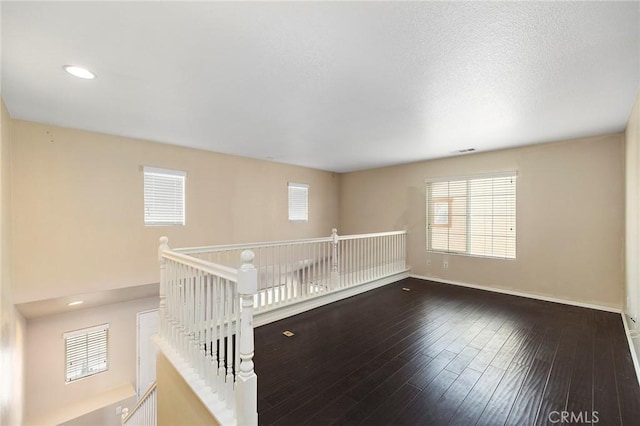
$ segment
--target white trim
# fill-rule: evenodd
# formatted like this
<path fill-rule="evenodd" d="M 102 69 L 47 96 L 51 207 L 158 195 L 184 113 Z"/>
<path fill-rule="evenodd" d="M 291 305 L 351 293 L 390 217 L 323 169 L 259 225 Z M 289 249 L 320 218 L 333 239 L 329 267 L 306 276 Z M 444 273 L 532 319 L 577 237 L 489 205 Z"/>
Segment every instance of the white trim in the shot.
<path fill-rule="evenodd" d="M 148 166 L 143 166 L 143 172 L 148 174 L 165 175 L 172 175 L 177 176 L 186 177 L 187 173 L 186 171 L 170 169 L 161 168 Z"/>
<path fill-rule="evenodd" d="M 426 178 L 425 183 L 443 182 L 452 181 L 472 180 L 479 179 L 497 178 L 504 177 L 518 177 L 518 171 L 504 171 L 506 172 L 487 173 L 472 175 L 455 176 L 447 177 L 442 177 Z"/>
<path fill-rule="evenodd" d="M 475 284 L 465 283 L 457 281 L 448 280 L 436 277 L 431 277 L 413 274 L 409 274 L 410 277 L 425 280 L 433 281 L 441 283 L 465 287 L 483 290 L 493 292 L 534 299 L 551 302 L 575 306 L 616 313 L 620 313 L 623 311 L 619 308 L 615 308 L 607 306 L 574 301 L 546 296 L 536 294 L 493 287 L 489 287 Z"/>
<path fill-rule="evenodd" d="M 288 182 L 288 187 L 302 188 L 307 189 L 309 188 L 309 184 L 292 182 Z"/>
<path fill-rule="evenodd" d="M 409 269 L 393 274 L 393 275 L 364 283 L 359 285 L 336 290 L 307 300 L 261 312 L 254 313 L 254 327 L 256 327 L 280 320 L 295 315 L 347 298 L 396 282 L 409 277 Z"/>
<path fill-rule="evenodd" d="M 62 333 L 64 339 L 80 335 L 93 333 L 108 330 L 109 328 L 109 323 L 104 324 L 85 328 Z"/>
<path fill-rule="evenodd" d="M 621 312 L 622 319 L 626 337 L 629 348 L 634 366 L 639 386 L 640 384 L 640 363 L 636 352 L 635 347 L 631 339 L 630 332 L 627 321 L 625 312 Z"/>
<path fill-rule="evenodd" d="M 236 426 L 237 423 L 232 410 L 226 407 L 226 402 L 218 400 L 218 394 L 213 392 L 209 386 L 195 373 L 195 371 L 164 339 L 156 335 L 153 338 L 158 347 L 199 399 L 219 424 L 221 426 Z"/>

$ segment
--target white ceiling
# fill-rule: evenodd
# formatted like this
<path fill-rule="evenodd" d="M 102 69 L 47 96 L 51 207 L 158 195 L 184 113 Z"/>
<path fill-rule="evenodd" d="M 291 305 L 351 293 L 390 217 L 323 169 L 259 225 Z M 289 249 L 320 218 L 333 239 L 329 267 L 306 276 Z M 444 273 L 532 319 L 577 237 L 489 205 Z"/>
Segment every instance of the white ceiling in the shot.
<path fill-rule="evenodd" d="M 65 296 L 57 298 L 41 300 L 23 303 L 16 305 L 24 317 L 28 319 L 68 312 L 72 312 L 105 305 L 118 303 L 150 297 L 159 297 L 159 283 L 99 291 L 90 293 Z M 82 301 L 82 304 L 74 306 L 68 306 L 69 303 L 74 301 Z"/>
<path fill-rule="evenodd" d="M 12 117 L 341 172 L 447 156 L 457 149 L 473 148 L 483 151 L 623 130 L 640 84 L 640 2 L 446 2 L 434 3 L 362 2 L 286 3 L 86 2 L 2 2 L 2 95 Z M 99 76 L 93 81 L 77 80 L 62 71 L 64 64 L 85 65 Z"/>

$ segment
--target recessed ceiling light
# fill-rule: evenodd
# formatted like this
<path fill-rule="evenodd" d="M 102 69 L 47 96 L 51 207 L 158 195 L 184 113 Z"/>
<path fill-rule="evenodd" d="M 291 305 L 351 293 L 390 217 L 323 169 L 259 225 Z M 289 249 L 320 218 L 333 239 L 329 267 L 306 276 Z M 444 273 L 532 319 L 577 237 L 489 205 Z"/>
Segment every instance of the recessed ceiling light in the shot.
<path fill-rule="evenodd" d="M 62 67 L 65 71 L 74 76 L 85 79 L 92 79 L 96 78 L 96 75 L 90 71 L 84 68 L 76 66 L 70 65 L 66 65 Z"/>
<path fill-rule="evenodd" d="M 83 301 L 79 300 L 78 301 L 74 301 L 67 304 L 68 306 L 72 306 L 79 305 L 83 303 Z"/>

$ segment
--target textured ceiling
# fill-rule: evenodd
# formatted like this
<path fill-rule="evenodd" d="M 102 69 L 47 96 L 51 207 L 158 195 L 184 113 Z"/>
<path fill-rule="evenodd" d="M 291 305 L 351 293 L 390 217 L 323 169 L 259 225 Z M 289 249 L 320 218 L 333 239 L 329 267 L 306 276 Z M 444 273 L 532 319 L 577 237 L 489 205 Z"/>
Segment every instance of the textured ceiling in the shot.
<path fill-rule="evenodd" d="M 289 3 L 83 2 L 2 2 L 2 95 L 12 117 L 341 172 L 452 155 L 453 151 L 472 147 L 482 151 L 623 130 L 639 87 L 640 15 L 639 2 L 440 2 L 436 3 L 360 2 Z M 62 72 L 63 64 L 85 65 L 99 75 L 95 81 L 81 81 Z"/>

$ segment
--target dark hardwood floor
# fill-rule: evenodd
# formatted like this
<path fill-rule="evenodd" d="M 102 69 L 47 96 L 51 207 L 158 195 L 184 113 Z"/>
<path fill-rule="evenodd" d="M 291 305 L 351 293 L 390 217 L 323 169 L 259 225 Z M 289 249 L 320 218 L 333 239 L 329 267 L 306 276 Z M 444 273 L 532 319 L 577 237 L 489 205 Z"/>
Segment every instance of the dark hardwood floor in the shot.
<path fill-rule="evenodd" d="M 260 425 L 310 425 L 544 425 L 565 424 L 640 425 L 640 391 L 627 344 L 620 315 L 611 313 L 413 279 L 407 279 L 376 290 L 255 329 L 255 366 L 258 377 L 258 408 Z M 286 329 L 296 334 L 292 337 L 281 335 Z"/>

